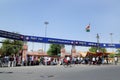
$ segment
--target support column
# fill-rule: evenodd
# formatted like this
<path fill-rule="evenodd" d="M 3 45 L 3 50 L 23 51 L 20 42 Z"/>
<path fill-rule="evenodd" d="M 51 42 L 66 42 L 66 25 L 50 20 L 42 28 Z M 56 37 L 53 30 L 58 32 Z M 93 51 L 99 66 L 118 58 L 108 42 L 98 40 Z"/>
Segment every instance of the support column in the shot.
<path fill-rule="evenodd" d="M 71 53 L 72 57 L 76 57 L 76 52 L 75 45 L 72 45 Z"/>
<path fill-rule="evenodd" d="M 65 48 L 61 48 L 61 58 L 64 58 L 65 56 L 65 52 L 66 54 Z"/>
<path fill-rule="evenodd" d="M 23 46 L 22 57 L 22 65 L 26 65 L 27 59 L 27 55 L 28 47 L 25 43 Z"/>
<path fill-rule="evenodd" d="M 65 57 L 66 50 L 65 49 L 65 45 L 63 44 L 61 44 L 61 48 L 60 53 L 61 51 L 60 55 L 61 53 L 60 57 L 63 58 Z"/>

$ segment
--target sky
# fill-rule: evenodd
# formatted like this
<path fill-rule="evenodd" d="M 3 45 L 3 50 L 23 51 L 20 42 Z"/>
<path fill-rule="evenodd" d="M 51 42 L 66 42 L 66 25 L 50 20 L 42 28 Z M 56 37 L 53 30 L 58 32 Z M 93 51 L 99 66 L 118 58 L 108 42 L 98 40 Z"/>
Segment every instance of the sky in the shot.
<path fill-rule="evenodd" d="M 113 33 L 112 37 L 113 43 L 119 43 L 120 41 L 120 31 L 119 33 L 120 27 L 120 0 L 0 0 L 0 30 L 3 30 L 13 32 L 17 32 L 26 35 L 31 35 L 43 37 L 45 36 L 45 26 L 44 22 L 47 21 L 50 23 L 47 25 L 47 37 L 54 38 L 66 39 L 71 40 L 88 41 L 92 42 L 96 42 L 97 41 L 96 36 L 97 32 L 99 34 L 101 43 L 111 43 L 111 38 L 110 33 Z M 36 50 L 40 49 L 40 48 L 45 45 L 38 43 L 28 43 L 29 49 L 29 50 L 33 49 Z M 90 32 L 86 32 L 85 29 L 88 24 L 90 24 Z M 78 46 L 79 50 L 83 51 L 89 48 L 83 47 L 82 47 Z M 71 48 L 71 46 L 66 46 L 66 49 L 69 51 Z M 47 45 L 47 49 L 49 46 L 50 45 Z"/>

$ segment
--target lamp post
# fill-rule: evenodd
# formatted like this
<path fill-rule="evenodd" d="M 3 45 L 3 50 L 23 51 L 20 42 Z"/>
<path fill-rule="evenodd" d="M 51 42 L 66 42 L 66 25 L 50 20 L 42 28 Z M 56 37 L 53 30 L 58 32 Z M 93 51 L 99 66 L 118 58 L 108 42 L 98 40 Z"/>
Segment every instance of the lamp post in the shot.
<path fill-rule="evenodd" d="M 113 33 L 110 33 L 111 42 L 111 46 L 113 46 Z M 112 49 L 112 54 L 114 51 L 112 47 Z"/>
<path fill-rule="evenodd" d="M 112 39 L 113 33 L 110 33 L 111 41 L 111 47 L 113 44 L 113 37 Z M 113 53 L 113 48 L 112 51 Z"/>
<path fill-rule="evenodd" d="M 111 39 L 111 43 L 112 45 L 113 41 L 112 37 L 113 33 L 110 33 Z"/>
<path fill-rule="evenodd" d="M 99 39 L 100 37 L 98 33 L 97 34 L 96 39 L 97 37 L 97 42 L 98 46 L 96 47 L 98 47 L 97 51 L 98 53 L 101 52 L 100 48 Z M 102 64 L 104 64 L 104 51 L 102 54 Z"/>
<path fill-rule="evenodd" d="M 99 40 L 99 37 L 100 39 L 98 32 L 96 37 L 97 39 L 97 44 L 98 44 L 97 48 L 97 52 L 100 52 Z"/>
<path fill-rule="evenodd" d="M 45 26 L 45 39 L 47 36 L 47 25 L 50 23 L 46 21 L 44 22 Z M 46 42 L 44 46 L 44 50 L 46 53 Z"/>

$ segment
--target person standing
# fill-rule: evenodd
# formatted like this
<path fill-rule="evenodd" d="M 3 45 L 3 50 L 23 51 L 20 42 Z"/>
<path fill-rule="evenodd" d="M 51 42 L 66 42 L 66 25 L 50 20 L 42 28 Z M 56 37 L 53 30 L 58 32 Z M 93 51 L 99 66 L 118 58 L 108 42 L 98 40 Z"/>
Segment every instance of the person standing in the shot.
<path fill-rule="evenodd" d="M 8 67 L 13 67 L 14 62 L 14 58 L 12 54 L 9 59 L 9 63 Z"/>
<path fill-rule="evenodd" d="M 117 56 L 114 57 L 115 65 L 117 65 L 118 60 Z"/>
<path fill-rule="evenodd" d="M 96 61 L 94 56 L 92 59 L 93 65 L 95 65 L 95 61 Z"/>

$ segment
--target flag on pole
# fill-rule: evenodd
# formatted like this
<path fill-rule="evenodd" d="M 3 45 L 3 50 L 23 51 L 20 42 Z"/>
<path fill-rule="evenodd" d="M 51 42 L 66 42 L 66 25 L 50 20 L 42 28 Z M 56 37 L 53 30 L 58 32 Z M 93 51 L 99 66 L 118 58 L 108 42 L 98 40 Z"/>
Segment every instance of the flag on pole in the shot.
<path fill-rule="evenodd" d="M 90 23 L 86 28 L 86 32 L 90 32 Z"/>

